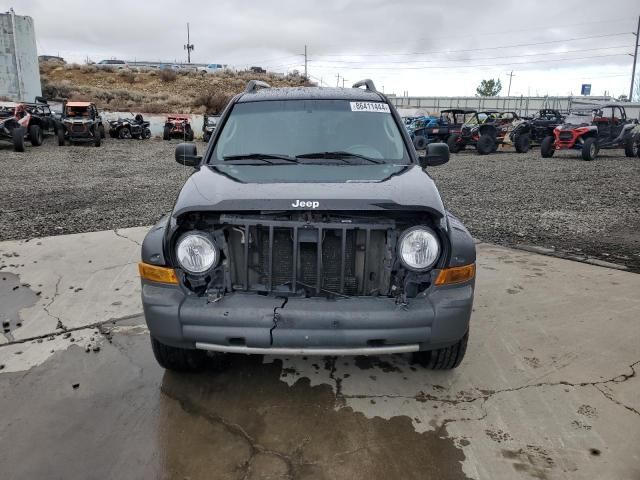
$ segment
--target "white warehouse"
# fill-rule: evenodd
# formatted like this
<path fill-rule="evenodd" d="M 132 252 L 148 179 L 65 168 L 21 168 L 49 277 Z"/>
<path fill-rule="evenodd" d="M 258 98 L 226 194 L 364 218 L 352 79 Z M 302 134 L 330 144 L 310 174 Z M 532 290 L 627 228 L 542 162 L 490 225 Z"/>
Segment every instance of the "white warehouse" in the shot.
<path fill-rule="evenodd" d="M 41 86 L 33 18 L 26 16 L 17 16 L 12 9 L 8 12 L 0 14 L 0 97 L 6 97 L 15 101 L 20 100 L 33 102 L 36 96 L 41 96 Z"/>

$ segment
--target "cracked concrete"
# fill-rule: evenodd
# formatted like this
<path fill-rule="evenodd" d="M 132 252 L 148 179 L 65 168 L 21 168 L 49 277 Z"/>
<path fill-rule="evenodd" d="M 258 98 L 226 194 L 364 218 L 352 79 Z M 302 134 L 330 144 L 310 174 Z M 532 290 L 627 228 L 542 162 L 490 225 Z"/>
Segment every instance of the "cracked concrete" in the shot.
<path fill-rule="evenodd" d="M 137 278 L 137 264 L 140 254 L 140 242 L 149 229 L 144 227 L 115 231 L 97 232 L 19 241 L 0 242 L 0 272 L 7 272 L 17 275 L 22 283 L 30 285 L 30 290 L 38 292 L 39 297 L 35 305 L 20 310 L 21 327 L 12 330 L 13 340 L 21 340 L 94 324 L 108 319 L 141 313 L 139 282 Z"/>
<path fill-rule="evenodd" d="M 640 275 L 492 246 L 479 244 L 478 283 L 468 354 L 460 368 L 451 372 L 431 372 L 412 362 L 411 356 L 330 358 L 214 356 L 204 374 L 191 375 L 164 374 L 151 357 L 147 331 L 141 323 L 135 267 L 144 228 L 116 231 L 0 244 L 0 275 L 9 279 L 0 284 L 0 313 L 12 317 L 10 335 L 0 347 L 0 410 L 13 413 L 0 419 L 0 438 L 10 438 L 4 459 L 28 455 L 31 462 L 0 462 L 10 478 L 35 478 L 49 475 L 53 464 L 59 477 L 170 477 L 210 478 L 213 471 L 223 478 L 364 478 L 584 479 L 601 478 L 630 479 L 640 478 L 640 393 L 638 339 Z"/>

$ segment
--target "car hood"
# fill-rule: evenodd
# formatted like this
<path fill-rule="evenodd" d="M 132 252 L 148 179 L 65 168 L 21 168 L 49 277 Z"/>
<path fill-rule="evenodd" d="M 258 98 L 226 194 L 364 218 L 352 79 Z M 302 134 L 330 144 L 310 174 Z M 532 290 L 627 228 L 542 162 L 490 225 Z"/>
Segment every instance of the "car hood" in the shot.
<path fill-rule="evenodd" d="M 204 165 L 189 178 L 178 195 L 172 215 L 176 217 L 190 211 L 247 211 L 344 210 L 401 210 L 428 211 L 440 218 L 445 215 L 445 209 L 435 184 L 431 177 L 417 165 L 325 166 L 305 165 L 237 166 L 236 172 L 224 172 Z M 311 167 L 320 168 L 324 171 L 320 176 L 315 169 L 307 178 L 315 178 L 323 181 L 293 181 L 294 174 L 297 179 Z M 264 182 L 264 176 L 276 177 L 276 169 L 280 171 L 281 180 Z M 249 181 L 260 172 L 264 175 L 261 181 Z"/>

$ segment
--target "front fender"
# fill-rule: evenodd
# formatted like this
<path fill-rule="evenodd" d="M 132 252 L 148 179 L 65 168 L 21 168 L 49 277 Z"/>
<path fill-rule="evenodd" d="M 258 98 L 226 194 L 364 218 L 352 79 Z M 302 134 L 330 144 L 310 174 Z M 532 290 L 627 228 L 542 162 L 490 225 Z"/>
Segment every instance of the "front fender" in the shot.
<path fill-rule="evenodd" d="M 456 267 L 475 263 L 476 259 L 476 251 L 474 239 L 458 218 L 448 212 L 447 217 L 449 225 L 449 239 L 451 248 L 448 267 Z"/>
<path fill-rule="evenodd" d="M 170 215 L 166 214 L 152 227 L 143 240 L 141 251 L 141 260 L 146 263 L 165 266 L 168 265 L 164 250 L 164 242 L 165 234 L 170 219 Z"/>

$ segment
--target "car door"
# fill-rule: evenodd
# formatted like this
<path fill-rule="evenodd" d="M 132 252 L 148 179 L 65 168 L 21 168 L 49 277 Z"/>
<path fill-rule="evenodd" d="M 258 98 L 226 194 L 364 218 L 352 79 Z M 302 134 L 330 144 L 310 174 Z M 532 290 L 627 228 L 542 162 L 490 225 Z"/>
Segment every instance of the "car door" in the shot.
<path fill-rule="evenodd" d="M 615 105 L 612 109 L 611 121 L 610 140 L 612 141 L 616 139 L 621 133 L 624 126 L 625 119 L 625 115 L 621 108 Z"/>
<path fill-rule="evenodd" d="M 594 119 L 594 123 L 598 128 L 598 143 L 602 145 L 610 142 L 611 138 L 611 118 L 612 112 L 610 107 L 606 108 L 607 109 L 598 110 Z"/>

